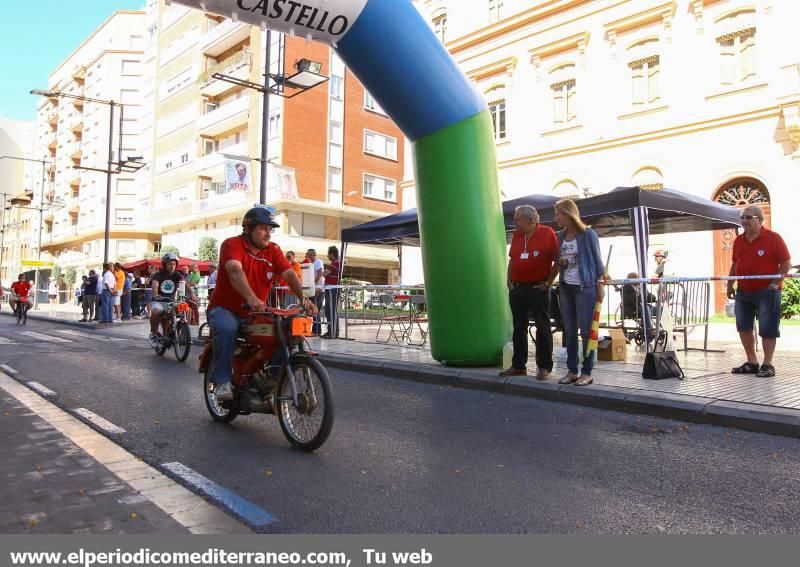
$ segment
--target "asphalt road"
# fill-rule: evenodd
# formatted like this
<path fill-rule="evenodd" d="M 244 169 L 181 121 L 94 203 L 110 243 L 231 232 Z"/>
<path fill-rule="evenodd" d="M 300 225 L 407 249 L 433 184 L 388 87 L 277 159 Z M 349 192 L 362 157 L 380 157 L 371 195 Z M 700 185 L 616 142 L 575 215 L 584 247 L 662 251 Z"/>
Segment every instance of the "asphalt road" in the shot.
<path fill-rule="evenodd" d="M 0 362 L 17 370 L 21 381 L 35 380 L 58 394 L 53 402 L 65 409 L 86 408 L 127 431 L 112 438 L 154 466 L 178 461 L 268 511 L 279 520 L 261 531 L 279 533 L 800 533 L 800 440 L 447 387 L 331 369 L 336 399 L 336 420 L 331 438 L 318 452 L 308 455 L 290 448 L 273 415 L 242 416 L 228 426 L 215 423 L 208 416 L 202 397 L 202 376 L 196 372 L 198 347 L 182 365 L 170 353 L 157 358 L 143 337 L 107 340 L 74 334 L 74 327 L 30 320 L 25 330 L 68 341 L 50 343 L 38 335 L 21 335 L 10 317 L 0 317 Z M 111 332 L 84 331 L 89 335 L 111 336 Z"/>

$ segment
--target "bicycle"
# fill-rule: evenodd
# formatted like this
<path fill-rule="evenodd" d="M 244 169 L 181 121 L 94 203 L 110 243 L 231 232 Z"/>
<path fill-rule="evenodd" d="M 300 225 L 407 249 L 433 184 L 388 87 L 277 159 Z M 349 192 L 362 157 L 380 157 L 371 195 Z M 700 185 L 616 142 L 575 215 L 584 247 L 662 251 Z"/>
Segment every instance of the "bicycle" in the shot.
<path fill-rule="evenodd" d="M 167 311 L 162 317 L 162 323 L 164 327 L 164 334 L 156 338 L 156 344 L 153 348 L 158 356 L 163 356 L 167 349 L 173 348 L 176 358 L 180 362 L 184 362 L 188 357 L 191 345 L 191 334 L 187 319 L 190 308 L 186 302 L 160 297 L 154 297 L 153 301 L 162 303 Z"/>
<path fill-rule="evenodd" d="M 27 298 L 18 298 L 16 302 L 14 313 L 16 318 L 16 324 L 19 325 L 19 324 L 26 325 L 27 321 Z"/>

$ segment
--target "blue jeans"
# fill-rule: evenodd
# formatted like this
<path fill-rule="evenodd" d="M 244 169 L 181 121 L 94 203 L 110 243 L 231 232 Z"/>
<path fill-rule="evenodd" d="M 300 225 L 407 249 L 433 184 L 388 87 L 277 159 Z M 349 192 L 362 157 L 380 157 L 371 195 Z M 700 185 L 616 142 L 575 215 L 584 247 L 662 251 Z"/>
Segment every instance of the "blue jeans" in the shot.
<path fill-rule="evenodd" d="M 757 315 L 759 324 L 759 335 L 763 338 L 780 338 L 780 332 L 779 328 L 781 313 L 781 291 L 768 288 L 752 292 L 737 290 L 735 298 L 735 315 L 737 332 L 752 332 L 754 327 L 754 320 Z"/>
<path fill-rule="evenodd" d="M 213 330 L 213 357 L 211 375 L 211 381 L 215 384 L 230 383 L 232 378 L 232 363 L 236 344 L 236 340 L 240 333 L 240 327 L 247 322 L 247 318 L 243 318 L 222 307 L 218 306 L 207 312 L 207 319 Z M 282 349 L 278 348 L 271 358 L 269 366 L 282 366 L 285 361 Z"/>
<path fill-rule="evenodd" d="M 112 322 L 112 310 L 113 312 L 112 304 L 113 294 L 105 288 L 101 294 L 101 301 L 102 315 L 101 322 L 105 322 L 107 323 Z"/>
<path fill-rule="evenodd" d="M 597 295 L 597 289 L 596 285 L 584 286 L 561 283 L 559 287 L 560 308 L 563 324 L 567 350 L 567 364 L 569 371 L 577 374 L 579 361 L 578 350 L 578 333 L 580 333 L 583 345 L 584 358 L 581 373 L 590 376 L 594 363 L 594 352 L 586 354 Z"/>
<path fill-rule="evenodd" d="M 338 312 L 339 290 L 338 288 L 325 289 L 325 312 L 328 325 L 327 333 L 332 338 L 338 338 L 339 334 Z"/>

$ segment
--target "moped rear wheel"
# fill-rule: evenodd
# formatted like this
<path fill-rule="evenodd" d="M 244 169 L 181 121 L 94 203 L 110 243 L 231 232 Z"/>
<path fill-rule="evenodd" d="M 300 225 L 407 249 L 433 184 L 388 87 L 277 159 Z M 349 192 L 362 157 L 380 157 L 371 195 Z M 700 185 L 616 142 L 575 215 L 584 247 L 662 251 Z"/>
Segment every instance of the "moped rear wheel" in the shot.
<path fill-rule="evenodd" d="M 221 402 L 217 400 L 214 391 L 215 387 L 211 379 L 211 373 L 213 366 L 213 352 L 212 354 L 212 360 L 207 366 L 204 375 L 204 397 L 207 408 L 212 418 L 216 421 L 226 423 L 233 421 L 239 414 L 239 410 L 235 401 L 229 402 Z"/>
<path fill-rule="evenodd" d="M 173 346 L 175 355 L 178 361 L 181 362 L 185 361 L 189 355 L 191 343 L 191 335 L 189 325 L 184 321 L 179 321 L 176 326 L 174 343 Z"/>
<path fill-rule="evenodd" d="M 292 359 L 293 376 L 298 394 L 298 404 L 293 403 L 291 377 L 285 369 L 279 382 L 276 412 L 284 435 L 294 447 L 309 452 L 319 448 L 327 439 L 332 429 L 334 418 L 334 403 L 331 382 L 326 370 L 318 360 L 303 355 Z"/>

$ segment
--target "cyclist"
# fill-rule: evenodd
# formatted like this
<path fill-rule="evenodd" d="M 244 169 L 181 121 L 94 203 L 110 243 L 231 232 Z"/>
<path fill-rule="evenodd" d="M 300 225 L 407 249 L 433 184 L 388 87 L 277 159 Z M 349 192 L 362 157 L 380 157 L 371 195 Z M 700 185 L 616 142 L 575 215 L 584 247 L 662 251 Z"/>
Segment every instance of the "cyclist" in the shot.
<path fill-rule="evenodd" d="M 162 269 L 151 277 L 150 283 L 153 295 L 153 300 L 151 305 L 150 326 L 150 342 L 153 347 L 158 346 L 159 332 L 158 334 L 159 325 L 163 320 L 164 316 L 172 313 L 170 304 L 157 301 L 157 298 L 176 299 L 179 284 L 185 280 L 177 270 L 178 258 L 174 253 L 167 253 L 162 256 Z"/>
<path fill-rule="evenodd" d="M 26 303 L 25 314 L 32 306 L 32 298 L 30 297 L 31 283 L 27 281 L 27 279 L 24 273 L 19 273 L 18 280 L 11 285 L 11 295 L 9 302 L 12 312 L 16 310 L 17 301 L 22 301 Z"/>
<path fill-rule="evenodd" d="M 263 311 L 272 286 L 277 278 L 283 278 L 297 297 L 302 297 L 302 286 L 300 280 L 278 245 L 270 240 L 272 231 L 279 226 L 268 208 L 254 207 L 245 214 L 242 223 L 243 231 L 241 235 L 226 239 L 221 246 L 219 258 L 219 275 L 208 310 L 208 319 L 213 329 L 213 348 L 214 358 L 210 380 L 215 384 L 215 394 L 218 401 L 228 401 L 233 399 L 231 384 L 231 363 L 240 326 L 245 322 L 248 314 L 245 304 L 253 311 Z M 283 364 L 282 353 L 279 348 L 270 362 L 273 366 Z M 313 314 L 316 310 L 312 300 L 304 299 L 305 307 Z"/>

